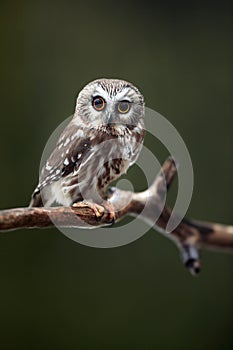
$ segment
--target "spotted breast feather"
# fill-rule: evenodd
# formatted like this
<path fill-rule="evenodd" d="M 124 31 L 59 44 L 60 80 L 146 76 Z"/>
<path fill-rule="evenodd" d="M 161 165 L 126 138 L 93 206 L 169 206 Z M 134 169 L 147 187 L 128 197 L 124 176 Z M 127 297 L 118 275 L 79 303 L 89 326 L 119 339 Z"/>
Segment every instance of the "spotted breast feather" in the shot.
<path fill-rule="evenodd" d="M 106 196 L 105 192 L 108 185 L 126 171 L 131 164 L 135 162 L 138 154 L 141 147 L 142 137 L 138 137 L 138 133 L 125 127 L 121 135 L 111 130 L 98 131 L 77 127 L 71 124 L 65 130 L 61 136 L 54 150 L 42 170 L 39 183 L 32 196 L 30 206 L 49 206 L 55 202 L 68 206 L 75 202 L 85 199 L 91 199 L 98 203 Z"/>

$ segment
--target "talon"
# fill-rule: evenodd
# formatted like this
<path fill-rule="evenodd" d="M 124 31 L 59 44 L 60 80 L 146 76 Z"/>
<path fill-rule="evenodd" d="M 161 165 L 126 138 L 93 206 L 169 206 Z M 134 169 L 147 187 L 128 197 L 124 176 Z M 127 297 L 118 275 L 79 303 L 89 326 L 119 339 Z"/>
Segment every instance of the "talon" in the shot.
<path fill-rule="evenodd" d="M 112 224 L 114 224 L 115 220 L 116 220 L 116 216 L 114 207 L 111 203 L 106 201 L 106 202 L 103 203 L 103 205 L 105 209 L 105 210 L 108 214 L 108 222 Z"/>
<path fill-rule="evenodd" d="M 101 206 L 96 204 L 93 204 L 91 207 L 94 212 L 97 219 L 98 220 L 100 220 L 104 213 L 104 207 Z"/>
<path fill-rule="evenodd" d="M 95 215 L 97 220 L 100 220 L 104 213 L 105 209 L 103 206 L 98 205 L 98 204 L 87 201 L 84 200 L 84 201 L 79 202 L 75 203 L 74 202 L 72 206 L 75 207 L 91 208 L 93 211 Z"/>
<path fill-rule="evenodd" d="M 115 213 L 113 212 L 109 212 L 108 219 L 109 223 L 114 224 L 115 222 L 116 216 L 115 218 Z"/>
<path fill-rule="evenodd" d="M 83 201 L 79 202 L 76 202 L 72 204 L 72 207 L 88 207 L 87 202 Z"/>

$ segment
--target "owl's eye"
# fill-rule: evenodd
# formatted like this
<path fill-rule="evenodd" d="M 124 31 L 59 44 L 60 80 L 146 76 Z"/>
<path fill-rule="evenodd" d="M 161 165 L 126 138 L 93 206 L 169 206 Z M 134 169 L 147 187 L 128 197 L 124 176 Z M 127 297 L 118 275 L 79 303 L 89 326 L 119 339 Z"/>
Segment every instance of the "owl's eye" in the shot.
<path fill-rule="evenodd" d="M 125 114 L 126 113 L 130 110 L 130 103 L 127 101 L 122 101 L 118 103 L 118 110 L 121 114 Z"/>
<path fill-rule="evenodd" d="M 106 103 L 104 99 L 102 97 L 98 96 L 96 97 L 94 97 L 92 103 L 93 107 L 98 111 L 102 111 L 104 108 Z"/>

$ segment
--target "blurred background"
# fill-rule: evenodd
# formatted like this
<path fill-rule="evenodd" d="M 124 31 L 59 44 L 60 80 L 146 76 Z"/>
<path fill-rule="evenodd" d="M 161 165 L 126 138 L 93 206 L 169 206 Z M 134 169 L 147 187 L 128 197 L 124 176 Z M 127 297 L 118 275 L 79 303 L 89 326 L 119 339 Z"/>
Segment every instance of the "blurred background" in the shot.
<path fill-rule="evenodd" d="M 194 167 L 195 187 L 188 215 L 193 218 L 232 224 L 232 148 L 232 70 L 232 15 L 230 1 L 206 2 L 199 1 L 182 3 L 161 1 L 153 4 L 141 2 L 41 1 L 0 1 L 0 45 L 1 107 L 0 130 L 1 165 L 0 180 L 0 209 L 27 206 L 37 181 L 40 159 L 43 147 L 53 130 L 66 118 L 73 113 L 76 95 L 87 82 L 100 77 L 122 78 L 133 82 L 144 94 L 147 106 L 156 110 L 169 119 L 182 136 L 190 152 Z M 2 349 L 104 349 L 214 349 L 228 350 L 233 348 L 233 255 L 219 252 L 202 251 L 203 270 L 197 278 L 192 277 L 183 267 L 174 243 L 152 230 L 132 244 L 115 249 L 97 249 L 83 246 L 70 240 L 56 229 L 32 229 L 0 234 L 0 298 L 1 302 L 0 335 Z M 162 163 L 167 152 L 156 142 L 147 138 L 147 143 Z M 141 189 L 140 172 L 132 169 L 129 174 L 133 179 L 136 189 Z"/>

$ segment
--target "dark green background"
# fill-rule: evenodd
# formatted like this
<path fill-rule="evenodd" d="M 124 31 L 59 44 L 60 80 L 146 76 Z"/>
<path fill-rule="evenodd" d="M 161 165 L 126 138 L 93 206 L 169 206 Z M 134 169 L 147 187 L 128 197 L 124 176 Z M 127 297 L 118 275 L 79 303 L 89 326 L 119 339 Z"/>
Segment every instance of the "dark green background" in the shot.
<path fill-rule="evenodd" d="M 174 2 L 154 3 L 153 7 L 145 2 L 36 1 L 1 1 L 0 14 L 1 53 L 0 57 L 1 87 L 0 151 L 1 155 L 0 194 L 0 208 L 26 206 L 37 180 L 40 158 L 43 147 L 54 128 L 73 112 L 76 94 L 89 81 L 99 77 L 116 77 L 132 81 L 144 94 L 147 105 L 168 118 L 182 135 L 191 154 L 195 176 L 195 189 L 189 212 L 190 217 L 232 224 L 232 103 L 230 96 L 232 85 L 232 15 L 229 2 L 208 3 L 196 2 L 184 5 Z M 95 249 L 80 245 L 70 240 L 55 229 L 18 231 L 0 235 L 0 341 L 2 349 L 172 349 L 195 349 L 228 350 L 233 348 L 233 255 L 208 251 L 202 251 L 203 271 L 199 277 L 193 278 L 183 267 L 174 244 L 152 230 L 139 240 L 127 246 L 113 249 Z M 160 161 L 164 161 L 165 153 L 161 146 L 151 142 L 151 146 Z M 135 185 L 140 187 L 140 178 L 135 178 Z"/>

